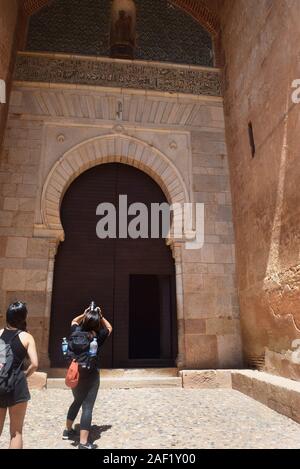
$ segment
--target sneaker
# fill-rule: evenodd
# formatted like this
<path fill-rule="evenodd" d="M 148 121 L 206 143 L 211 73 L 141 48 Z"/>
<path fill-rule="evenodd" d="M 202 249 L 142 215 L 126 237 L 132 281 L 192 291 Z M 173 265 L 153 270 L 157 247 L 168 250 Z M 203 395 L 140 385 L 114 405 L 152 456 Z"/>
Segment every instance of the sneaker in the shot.
<path fill-rule="evenodd" d="M 69 430 L 65 429 L 63 432 L 62 439 L 65 440 L 71 440 L 75 438 L 77 434 L 77 432 L 73 429 Z"/>
<path fill-rule="evenodd" d="M 79 443 L 78 448 L 79 449 L 97 449 L 97 445 L 90 443 L 83 444 Z"/>

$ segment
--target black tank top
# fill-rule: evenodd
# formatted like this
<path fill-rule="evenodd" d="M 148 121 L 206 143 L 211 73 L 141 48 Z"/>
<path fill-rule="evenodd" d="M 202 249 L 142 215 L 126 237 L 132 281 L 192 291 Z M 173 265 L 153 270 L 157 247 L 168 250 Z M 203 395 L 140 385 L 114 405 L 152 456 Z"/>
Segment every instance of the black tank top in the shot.
<path fill-rule="evenodd" d="M 27 355 L 27 351 L 20 339 L 19 335 L 18 335 L 12 340 L 11 345 L 11 347 L 13 352 L 14 358 L 13 366 L 14 368 L 18 368 L 24 360 Z M 9 343 L 10 341 L 16 333 L 18 331 L 14 330 L 10 330 L 5 328 L 3 332 L 0 337 L 5 343 Z"/>

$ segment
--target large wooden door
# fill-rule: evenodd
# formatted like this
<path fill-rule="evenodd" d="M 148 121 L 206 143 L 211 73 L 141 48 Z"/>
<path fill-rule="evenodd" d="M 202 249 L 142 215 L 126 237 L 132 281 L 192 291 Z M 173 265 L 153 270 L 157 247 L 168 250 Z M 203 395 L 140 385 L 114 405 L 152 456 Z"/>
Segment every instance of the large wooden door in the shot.
<path fill-rule="evenodd" d="M 61 218 L 65 233 L 65 240 L 59 247 L 55 263 L 52 304 L 49 352 L 52 366 L 64 366 L 60 348 L 61 338 L 69 334 L 71 318 L 83 311 L 90 301 L 94 300 L 102 306 L 106 317 L 112 322 L 114 330 L 102 350 L 102 366 L 109 368 L 122 367 L 171 366 L 175 364 L 177 349 L 175 298 L 175 281 L 174 264 L 170 250 L 166 245 L 164 239 L 110 239 L 100 240 L 96 234 L 96 225 L 100 218 L 96 214 L 96 208 L 102 201 L 114 204 L 118 212 L 119 195 L 127 195 L 129 204 L 142 201 L 149 209 L 151 203 L 161 203 L 166 201 L 164 194 L 156 183 L 144 173 L 127 165 L 113 163 L 98 166 L 87 171 L 72 183 L 64 197 L 61 208 Z"/>

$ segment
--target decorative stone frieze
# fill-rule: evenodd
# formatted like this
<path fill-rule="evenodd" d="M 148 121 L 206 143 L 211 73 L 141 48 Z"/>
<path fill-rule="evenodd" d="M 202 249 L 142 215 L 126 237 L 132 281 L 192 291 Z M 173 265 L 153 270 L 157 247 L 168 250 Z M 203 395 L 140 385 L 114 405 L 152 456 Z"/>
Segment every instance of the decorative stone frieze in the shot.
<path fill-rule="evenodd" d="M 195 67 L 176 65 L 168 65 L 157 63 L 150 63 L 139 61 L 126 61 L 115 59 L 108 59 L 93 57 L 76 56 L 27 53 L 19 53 L 17 58 L 14 76 L 14 80 L 26 82 L 70 84 L 137 89 L 174 93 L 179 93 L 221 97 L 221 83 L 219 70 L 200 67 Z"/>

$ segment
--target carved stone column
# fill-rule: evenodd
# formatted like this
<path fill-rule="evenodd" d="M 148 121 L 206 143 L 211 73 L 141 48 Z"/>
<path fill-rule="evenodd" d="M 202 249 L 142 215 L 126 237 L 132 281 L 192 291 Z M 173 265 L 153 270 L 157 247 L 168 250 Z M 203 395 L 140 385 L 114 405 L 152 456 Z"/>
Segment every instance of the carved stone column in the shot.
<path fill-rule="evenodd" d="M 44 321 L 43 335 L 42 340 L 42 348 L 39 354 L 39 360 L 41 368 L 49 368 L 50 366 L 49 351 L 48 353 L 49 347 L 50 319 L 51 315 L 52 289 L 53 291 L 53 279 L 55 258 L 60 241 L 60 238 L 53 238 L 49 240 L 49 251 L 48 270 L 46 292 L 46 303 Z"/>
<path fill-rule="evenodd" d="M 183 279 L 182 254 L 182 250 L 185 244 L 181 241 L 170 241 L 170 245 L 172 252 L 173 257 L 175 261 L 176 283 L 176 293 L 177 315 L 178 341 L 178 353 L 176 362 L 178 369 L 183 369 L 185 366 L 186 357 L 185 342 L 184 315 L 184 302 Z"/>

